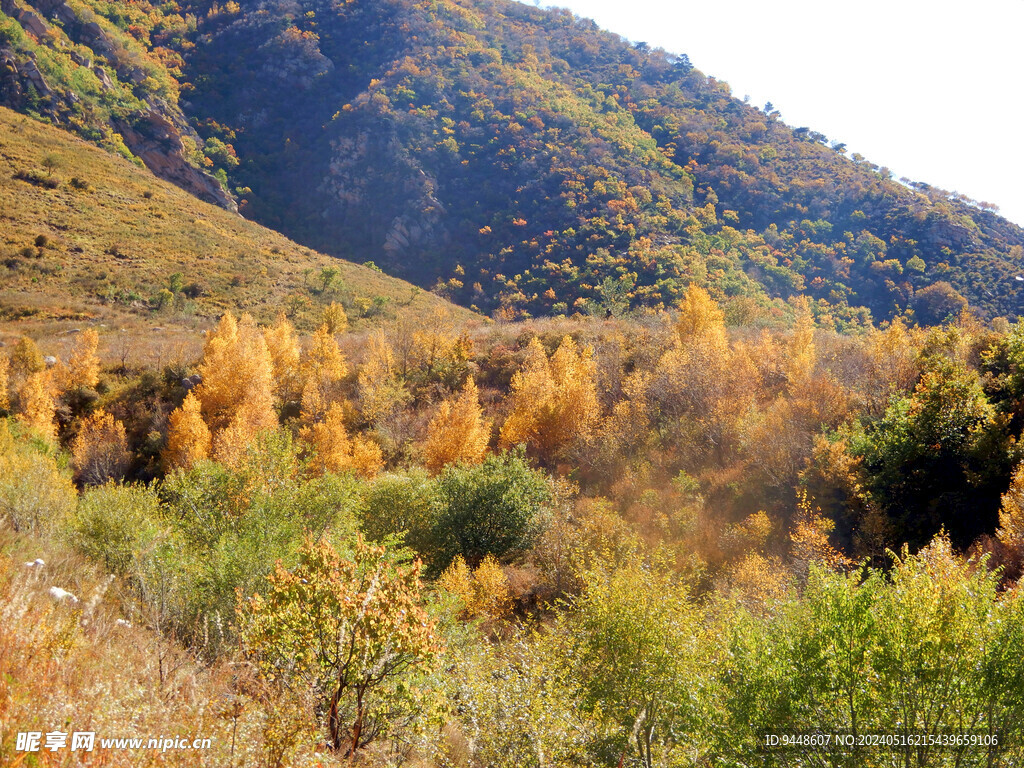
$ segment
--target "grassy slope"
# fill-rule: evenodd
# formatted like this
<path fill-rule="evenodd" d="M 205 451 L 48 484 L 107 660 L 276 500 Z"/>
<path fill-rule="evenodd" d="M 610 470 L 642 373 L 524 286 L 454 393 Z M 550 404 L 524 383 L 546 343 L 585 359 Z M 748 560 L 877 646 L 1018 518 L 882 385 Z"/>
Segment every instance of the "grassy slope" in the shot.
<path fill-rule="evenodd" d="M 313 327 L 325 303 L 341 300 L 357 328 L 397 314 L 421 321 L 446 308 L 463 318 L 470 312 L 375 270 L 319 254 L 229 212 L 204 203 L 129 162 L 52 127 L 0 107 L 0 335 L 28 332 L 45 335 L 88 321 L 131 326 L 198 326 L 228 310 L 249 312 L 264 322 L 283 309 L 291 313 L 298 327 Z M 158 310 L 153 299 L 176 272 L 182 273 L 184 286 L 196 283 L 203 291 L 192 299 L 180 294 L 173 305 Z M 320 274 L 325 266 L 339 270 L 332 288 L 322 292 Z M 26 171 L 58 184 L 52 189 L 14 177 Z M 88 189 L 75 188 L 72 178 L 86 182 Z M 35 247 L 38 236 L 47 238 L 43 248 Z"/>

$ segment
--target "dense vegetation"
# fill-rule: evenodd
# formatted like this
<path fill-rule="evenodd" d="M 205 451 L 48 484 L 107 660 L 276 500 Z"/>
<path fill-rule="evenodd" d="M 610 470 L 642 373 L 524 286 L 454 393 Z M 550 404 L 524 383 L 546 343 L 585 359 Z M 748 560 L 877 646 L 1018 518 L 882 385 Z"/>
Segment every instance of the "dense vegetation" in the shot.
<path fill-rule="evenodd" d="M 56 121 L 117 150 L 142 157 L 151 168 L 202 196 L 218 198 L 209 181 L 187 170 L 207 169 L 239 197 L 245 214 L 319 250 L 381 267 L 468 305 L 507 317 L 613 312 L 639 306 L 673 306 L 692 281 L 707 286 L 737 323 L 778 314 L 783 300 L 800 293 L 816 300 L 815 315 L 840 328 L 908 313 L 921 323 L 938 323 L 958 312 L 966 299 L 984 317 L 1016 317 L 1024 231 L 997 216 L 993 207 L 889 174 L 807 127 L 791 128 L 769 104 L 761 110 L 730 96 L 728 86 L 693 69 L 686 57 L 632 44 L 564 11 L 538 9 L 509 0 L 228 2 L 66 4 L 50 0 L 24 6 L 8 0 L 0 28 L 13 72 L 0 91 L 5 104 Z M 31 96 L 42 81 L 49 96 Z"/>
<path fill-rule="evenodd" d="M 778 329 L 726 328 L 722 309 L 695 285 L 675 312 L 606 320 L 551 320 L 473 327 L 442 313 L 427 325 L 402 321 L 369 335 L 347 331 L 338 304 L 326 308 L 317 331 L 301 335 L 283 314 L 269 326 L 227 315 L 206 336 L 201 357 L 156 370 L 120 365 L 96 331 L 85 331 L 50 365 L 27 337 L 0 358 L 1 405 L 10 413 L 0 428 L 0 506 L 9 620 L 0 636 L 9 681 L 0 700 L 5 720 L 47 728 L 58 701 L 74 701 L 106 728 L 123 727 L 115 705 L 89 703 L 88 680 L 105 674 L 119 702 L 139 689 L 163 692 L 138 721 L 182 735 L 215 735 L 218 765 L 235 759 L 283 766 L 354 759 L 369 766 L 780 765 L 793 757 L 837 766 L 1010 765 L 1021 758 L 1024 713 L 1024 607 L 1016 584 L 1024 563 L 1024 470 L 1019 469 L 1024 325 L 984 326 L 968 314 L 928 331 L 894 323 L 853 336 L 815 327 L 809 300 L 795 299 Z M 765 748 L 764 734 L 812 731 L 998 735 L 998 746 L 781 752 Z M 111 636 L 125 638 L 138 665 L 134 683 L 109 670 Z M 32 682 L 58 657 L 74 671 L 41 699 Z M 76 606 L 41 607 L 50 585 L 95 597 Z M 14 756 L 12 734 L 5 732 L 0 750 Z M 142 755 L 110 752 L 112 764 Z M 38 556 L 57 565 L 21 567 Z"/>

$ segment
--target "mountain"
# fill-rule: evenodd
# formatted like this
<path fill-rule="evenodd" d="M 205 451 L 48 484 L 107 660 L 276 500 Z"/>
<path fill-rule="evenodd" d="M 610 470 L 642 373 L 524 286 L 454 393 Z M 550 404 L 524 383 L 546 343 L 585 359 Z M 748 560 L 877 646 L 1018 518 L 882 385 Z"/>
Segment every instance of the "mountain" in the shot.
<path fill-rule="evenodd" d="M 816 298 L 819 319 L 839 327 L 906 314 L 923 323 L 940 322 L 968 301 L 984 317 L 1019 315 L 1024 232 L 990 208 L 920 183 L 901 181 L 807 127 L 789 128 L 769 106 L 759 110 L 731 96 L 727 85 L 694 69 L 686 57 L 635 45 L 565 11 L 539 9 L 508 0 L 267 0 L 252 3 L 184 2 L 166 4 L 5 0 L 0 22 L 0 61 L 10 61 L 0 100 L 67 125 L 99 141 L 138 155 L 159 174 L 163 162 L 233 190 L 243 214 L 318 250 L 357 261 L 372 260 L 386 270 L 474 307 L 509 317 L 675 304 L 691 281 L 707 285 L 735 322 L 769 320 L 796 293 Z M 49 96 L 32 95 L 41 77 Z"/>
<path fill-rule="evenodd" d="M 385 318 L 396 313 L 425 318 L 445 307 L 463 317 L 471 313 L 370 267 L 360 266 L 319 254 L 224 209 L 205 203 L 131 162 L 36 120 L 0 107 L 0 320 L 34 324 L 89 320 L 126 322 L 142 318 L 161 324 L 179 324 L 197 318 L 218 316 L 224 311 L 249 312 L 261 320 L 271 320 L 278 311 L 287 311 L 299 326 L 314 328 L 326 303 L 341 302 L 354 323 Z"/>

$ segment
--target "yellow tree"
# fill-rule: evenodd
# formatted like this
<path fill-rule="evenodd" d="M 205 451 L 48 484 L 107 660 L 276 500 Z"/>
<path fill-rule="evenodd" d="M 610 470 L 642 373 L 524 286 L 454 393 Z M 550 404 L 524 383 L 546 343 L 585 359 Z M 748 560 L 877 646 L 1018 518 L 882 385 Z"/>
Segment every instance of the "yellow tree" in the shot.
<path fill-rule="evenodd" d="M 233 315 L 229 312 L 222 316 L 216 329 L 209 333 L 204 348 L 203 360 L 199 367 L 202 383 L 197 391 L 205 418 L 212 428 L 217 429 L 226 426 L 238 401 L 237 383 L 234 378 L 239 342 L 238 325 Z"/>
<path fill-rule="evenodd" d="M 1024 568 L 1024 462 L 1015 469 L 1009 489 L 1002 497 L 1001 509 L 999 515 L 999 527 L 996 533 L 997 538 L 1003 550 L 1001 554 L 1006 578 L 1010 580 L 1019 579 Z"/>
<path fill-rule="evenodd" d="M 195 392 L 201 403 L 204 419 L 213 433 L 214 458 L 234 465 L 244 456 L 245 450 L 259 432 L 276 428 L 278 424 L 273 401 L 273 360 L 262 334 L 251 317 L 245 314 L 238 324 L 229 313 L 224 316 L 215 332 L 208 339 L 199 370 L 203 380 Z"/>
<path fill-rule="evenodd" d="M 47 440 L 52 442 L 56 440 L 55 407 L 50 377 L 46 371 L 40 371 L 30 375 L 25 381 L 19 393 L 20 412 L 17 417 L 26 427 L 35 432 Z"/>
<path fill-rule="evenodd" d="M 428 427 L 428 436 L 424 451 L 426 467 L 433 473 L 440 472 L 446 465 L 457 462 L 478 463 L 483 459 L 490 439 L 491 423 L 483 419 L 478 390 L 472 377 L 469 377 L 460 395 L 456 398 L 444 401 Z"/>
<path fill-rule="evenodd" d="M 566 336 L 551 359 L 551 370 L 555 388 L 554 400 L 542 434 L 541 446 L 552 452 L 575 441 L 589 437 L 591 430 L 599 415 L 599 404 L 596 387 L 596 366 L 592 351 L 588 346 L 580 351 L 571 337 Z"/>
<path fill-rule="evenodd" d="M 181 407 L 172 412 L 169 418 L 169 425 L 167 445 L 162 454 L 164 465 L 167 471 L 180 468 L 187 469 L 191 467 L 197 462 L 209 458 L 212 450 L 212 437 L 210 431 L 202 417 L 200 401 L 191 391 L 186 397 Z"/>
<path fill-rule="evenodd" d="M 741 346 L 731 348 L 726 335 L 723 312 L 704 289 L 691 284 L 681 304 L 675 343 L 664 353 L 651 378 L 647 394 L 671 426 L 669 441 L 695 461 L 704 461 L 711 452 L 717 461 L 724 463 L 738 442 L 736 424 L 751 400 L 753 374 L 748 357 Z"/>
<path fill-rule="evenodd" d="M 280 401 L 286 402 L 298 399 L 301 393 L 300 348 L 297 335 L 293 326 L 282 312 L 278 317 L 275 325 L 264 332 L 264 337 L 273 362 L 274 393 Z"/>
<path fill-rule="evenodd" d="M 724 313 L 704 288 L 691 283 L 679 307 L 680 312 L 676 327 L 680 340 L 684 343 L 700 339 L 706 339 L 717 345 L 725 345 Z"/>
<path fill-rule="evenodd" d="M 571 337 L 566 336 L 549 361 L 536 337 L 531 342 L 523 368 L 513 376 L 511 397 L 513 408 L 501 431 L 501 445 L 508 446 L 520 443 L 528 443 L 549 459 L 572 443 L 589 437 L 599 414 L 599 405 L 596 388 L 596 367 L 590 347 L 579 349 Z"/>
<path fill-rule="evenodd" d="M 5 356 L 0 354 L 0 410 L 6 411 L 10 408 L 9 387 L 9 376 L 10 360 Z"/>
<path fill-rule="evenodd" d="M 35 342 L 28 337 L 20 337 L 12 353 L 10 360 L 10 386 L 19 391 L 28 378 L 34 374 L 44 371 L 46 367 L 43 356 Z"/>
<path fill-rule="evenodd" d="M 541 414 L 546 406 L 553 401 L 555 385 L 552 377 L 548 359 L 538 339 L 534 337 L 529 344 L 523 366 L 512 376 L 510 396 L 512 401 L 512 410 L 501 429 L 500 440 L 503 447 L 532 442 L 537 438 L 540 427 Z"/>
<path fill-rule="evenodd" d="M 300 430 L 300 438 L 313 449 L 310 465 L 311 470 L 316 473 L 352 471 L 365 478 L 370 478 L 376 475 L 383 466 L 382 452 L 376 444 L 361 435 L 350 437 L 345 425 L 343 408 L 337 403 L 331 403 L 322 419 L 309 418 L 309 423 Z M 302 418 L 307 419 L 307 413 Z"/>
<path fill-rule="evenodd" d="M 471 571 L 462 555 L 458 555 L 439 578 L 437 583 L 440 588 L 457 597 L 463 605 L 462 614 L 467 617 L 479 615 L 495 618 L 502 618 L 512 610 L 513 603 L 506 576 L 500 565 L 493 555 L 487 555 L 476 569 Z"/>
<path fill-rule="evenodd" d="M 812 377 L 816 360 L 816 351 L 814 341 L 814 329 L 815 325 L 809 302 L 806 296 L 800 296 L 795 301 L 795 325 L 788 359 L 790 367 L 788 377 L 791 389 L 798 389 L 806 386 Z"/>
<path fill-rule="evenodd" d="M 99 339 L 97 331 L 91 328 L 79 333 L 70 356 L 65 384 L 65 389 L 72 389 L 78 387 L 95 387 L 99 380 L 100 361 L 97 354 Z"/>
<path fill-rule="evenodd" d="M 78 433 L 72 443 L 73 466 L 78 480 L 84 484 L 97 485 L 110 481 L 119 481 L 123 478 L 129 466 L 131 457 L 123 424 L 101 409 L 86 417 L 80 426 Z"/>
<path fill-rule="evenodd" d="M 348 317 L 342 305 L 336 302 L 332 302 L 329 306 L 324 309 L 322 319 L 327 328 L 329 333 L 332 335 L 345 331 L 348 326 Z"/>
<path fill-rule="evenodd" d="M 312 416 L 320 416 L 323 408 L 340 397 L 340 385 L 347 373 L 347 366 L 336 340 L 325 323 L 312 336 L 309 347 L 303 356 L 301 370 L 303 381 L 302 403 L 304 412 Z M 313 412 L 314 404 L 318 404 L 321 411 Z"/>
<path fill-rule="evenodd" d="M 398 376 L 393 349 L 381 332 L 377 332 L 370 338 L 370 354 L 360 371 L 358 377 L 359 400 L 364 417 L 371 422 L 379 422 L 391 415 L 409 400 L 410 394 Z"/>

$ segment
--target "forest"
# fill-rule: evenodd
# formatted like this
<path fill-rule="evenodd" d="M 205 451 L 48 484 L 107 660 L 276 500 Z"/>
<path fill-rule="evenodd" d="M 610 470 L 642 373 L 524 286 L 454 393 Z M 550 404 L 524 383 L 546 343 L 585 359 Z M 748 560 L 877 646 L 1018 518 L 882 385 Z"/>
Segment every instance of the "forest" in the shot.
<path fill-rule="evenodd" d="M 432 321 L 354 330 L 339 302 L 325 306 L 316 331 L 299 333 L 284 313 L 267 325 L 230 313 L 160 370 L 113 357 L 107 340 L 90 328 L 43 349 L 26 336 L 0 357 L 0 393 L 8 416 L 0 432 L 3 573 L 0 630 L 3 720 L 26 730 L 66 722 L 113 736 L 135 731 L 213 739 L 213 753 L 176 753 L 178 765 L 556 766 L 1013 765 L 1024 755 L 1024 605 L 1016 584 L 1024 564 L 1024 477 L 1017 444 L 1023 424 L 1024 325 L 981 323 L 967 311 L 948 324 L 924 328 L 897 321 L 851 335 L 816 326 L 808 299 L 797 297 L 775 327 L 731 326 L 707 290 L 692 285 L 677 309 L 609 318 L 542 319 L 516 323 L 467 322 L 440 308 Z M 903 746 L 768 747 L 769 734 L 904 734 Z M 104 765 L 162 764 L 156 756 L 109 751 Z M 16 759 L 12 733 L 4 731 L 0 755 Z M 50 584 L 71 594 L 59 603 L 44 598 Z M 63 764 L 41 751 L 35 765 Z"/>

